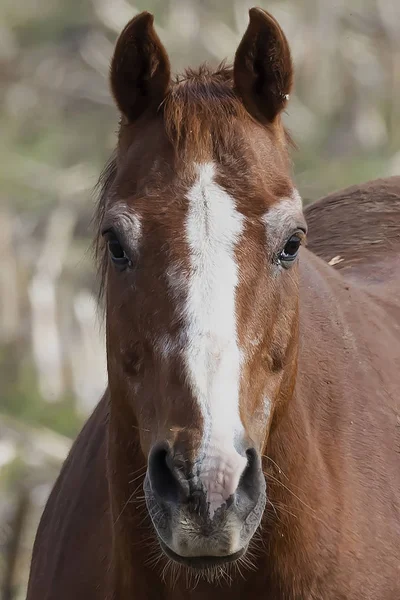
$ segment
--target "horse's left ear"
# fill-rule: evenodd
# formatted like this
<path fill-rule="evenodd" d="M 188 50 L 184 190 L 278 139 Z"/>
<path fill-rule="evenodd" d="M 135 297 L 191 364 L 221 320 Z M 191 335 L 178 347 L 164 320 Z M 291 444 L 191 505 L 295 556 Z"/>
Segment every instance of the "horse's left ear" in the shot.
<path fill-rule="evenodd" d="M 275 19 L 267 12 L 259 8 L 253 8 L 249 10 L 250 21 L 248 27 L 236 52 L 234 64 L 234 83 L 237 91 L 249 113 L 258 120 L 264 122 L 272 122 L 285 107 L 291 91 L 293 79 L 293 69 L 289 46 L 286 38 L 281 28 Z"/>
<path fill-rule="evenodd" d="M 158 36 L 153 26 L 154 18 L 149 12 L 142 12 L 129 22 L 118 38 L 111 64 L 110 81 L 112 92 L 119 109 L 130 122 L 136 121 L 145 111 L 151 110 L 156 111 L 166 95 L 170 82 L 170 65 L 167 53 Z"/>

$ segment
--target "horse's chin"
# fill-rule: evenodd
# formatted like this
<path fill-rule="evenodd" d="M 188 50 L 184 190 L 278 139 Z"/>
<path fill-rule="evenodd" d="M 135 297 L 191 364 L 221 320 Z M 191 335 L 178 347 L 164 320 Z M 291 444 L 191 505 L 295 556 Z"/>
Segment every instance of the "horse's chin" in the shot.
<path fill-rule="evenodd" d="M 193 571 L 211 581 L 216 576 L 220 573 L 226 573 L 230 571 L 229 567 L 239 563 L 248 564 L 245 555 L 252 540 L 260 524 L 266 503 L 266 495 L 264 489 L 249 508 L 249 504 L 241 501 L 239 496 L 235 502 L 221 506 L 211 515 L 194 511 L 189 503 L 176 504 L 163 502 L 156 498 L 146 476 L 144 484 L 144 488 L 147 507 L 161 551 L 173 564 Z"/>
<path fill-rule="evenodd" d="M 160 547 L 167 557 L 177 563 L 191 569 L 198 571 L 203 571 L 207 572 L 215 568 L 234 563 L 240 559 L 247 551 L 247 546 L 232 554 L 224 556 L 182 556 L 176 553 L 171 549 L 159 538 Z"/>

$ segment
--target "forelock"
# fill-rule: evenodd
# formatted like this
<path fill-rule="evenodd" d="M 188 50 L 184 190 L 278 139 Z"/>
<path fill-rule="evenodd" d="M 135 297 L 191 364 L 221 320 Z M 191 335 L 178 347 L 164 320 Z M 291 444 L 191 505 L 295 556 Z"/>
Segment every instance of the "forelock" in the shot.
<path fill-rule="evenodd" d="M 234 142 L 235 123 L 241 122 L 246 123 L 250 118 L 234 89 L 232 68 L 222 64 L 214 71 L 204 64 L 197 70 L 186 70 L 183 75 L 177 77 L 163 103 L 161 108 L 163 113 L 165 130 L 170 140 L 178 153 L 197 162 L 204 162 L 213 158 L 219 158 Z"/>

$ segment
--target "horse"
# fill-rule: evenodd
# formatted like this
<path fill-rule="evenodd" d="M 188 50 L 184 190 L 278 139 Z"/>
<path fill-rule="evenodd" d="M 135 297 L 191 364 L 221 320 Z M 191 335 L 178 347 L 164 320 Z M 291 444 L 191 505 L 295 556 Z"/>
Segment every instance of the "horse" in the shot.
<path fill-rule="evenodd" d="M 264 599 L 269 600 L 397 600 L 400 596 L 400 177 L 377 180 L 335 193 L 305 209 L 293 181 L 290 155 L 292 143 L 281 119 L 292 89 L 293 69 L 288 41 L 276 20 L 264 10 L 253 8 L 232 66 L 202 67 L 172 79 L 168 55 L 155 31 L 152 15 L 144 11 L 129 22 L 119 37 L 111 63 L 110 86 L 121 117 L 116 151 L 101 177 L 96 216 L 96 244 L 105 310 L 108 388 L 71 449 L 44 510 L 35 541 L 27 600 L 214 600 Z"/>

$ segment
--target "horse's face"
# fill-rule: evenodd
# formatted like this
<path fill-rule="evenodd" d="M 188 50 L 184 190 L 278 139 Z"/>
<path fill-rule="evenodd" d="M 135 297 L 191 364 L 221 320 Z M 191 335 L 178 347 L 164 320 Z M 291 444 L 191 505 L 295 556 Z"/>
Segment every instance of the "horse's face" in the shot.
<path fill-rule="evenodd" d="M 279 117 L 291 85 L 291 63 L 286 41 L 276 22 L 259 9 L 251 13 L 250 24 L 236 55 L 233 77 L 227 69 L 211 74 L 203 70 L 171 86 L 168 60 L 147 13 L 134 19 L 120 36 L 112 64 L 112 88 L 123 115 L 115 174 L 109 187 L 101 227 L 108 246 L 107 293 L 107 348 L 111 400 L 134 416 L 148 465 L 145 485 L 147 505 L 164 551 L 174 559 L 197 567 L 233 560 L 244 552 L 261 519 L 266 496 L 261 460 L 271 419 L 277 407 L 293 390 L 296 362 L 298 317 L 297 250 L 305 231 L 300 199 L 290 180 L 285 136 Z"/>

